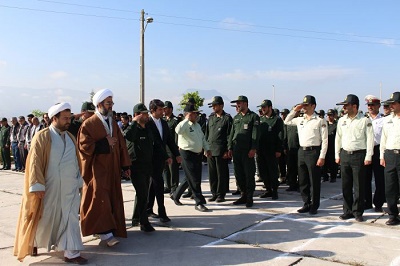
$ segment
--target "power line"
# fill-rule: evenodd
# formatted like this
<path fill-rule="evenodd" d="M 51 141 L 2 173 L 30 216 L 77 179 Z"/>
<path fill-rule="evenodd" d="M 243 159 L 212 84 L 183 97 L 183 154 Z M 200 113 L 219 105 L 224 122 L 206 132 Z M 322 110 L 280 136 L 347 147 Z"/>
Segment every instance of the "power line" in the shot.
<path fill-rule="evenodd" d="M 58 1 L 46 0 L 37 0 L 35 1 L 51 3 L 55 4 L 59 4 L 73 6 L 85 7 L 90 8 L 106 10 L 117 11 L 122 12 L 135 13 L 140 14 L 140 12 L 139 11 L 135 11 L 129 10 L 118 9 L 103 7 L 87 5 L 75 4 L 63 2 Z"/>
<path fill-rule="evenodd" d="M 138 20 L 140 19 L 135 19 L 119 17 L 108 16 L 98 15 L 85 14 L 72 12 L 57 11 L 51 10 L 36 9 L 32 8 L 18 7 L 12 6 L 0 5 L 0 7 L 15 9 L 23 10 L 40 12 L 51 13 L 61 14 L 74 15 L 91 17 L 104 18 L 112 19 L 129 20 Z"/>
<path fill-rule="evenodd" d="M 353 40 L 337 39 L 331 38 L 317 37 L 303 36 L 286 34 L 274 33 L 255 31 L 248 30 L 234 29 L 227 29 L 219 28 L 208 26 L 195 25 L 189 24 L 173 23 L 169 22 L 153 21 L 153 23 L 167 24 L 170 25 L 183 26 L 201 28 L 229 31 L 240 32 L 256 34 L 259 34 L 270 35 L 288 37 L 297 38 L 308 39 L 325 40 L 343 42 L 359 43 L 372 44 L 379 44 L 381 45 L 385 43 L 379 42 L 365 41 Z M 400 44 L 389 44 L 396 46 L 400 45 Z"/>
<path fill-rule="evenodd" d="M 156 19 L 155 23 L 157 23 L 169 25 L 190 27 L 199 28 L 218 30 L 227 31 L 248 33 L 278 36 L 295 38 L 310 39 L 322 40 L 342 42 L 356 43 L 373 44 L 379 44 L 381 45 L 386 43 L 380 42 L 368 41 L 354 40 L 350 40 L 330 38 L 321 37 L 303 36 L 286 34 L 280 33 L 276 33 L 257 31 L 246 30 L 240 29 L 230 29 L 199 25 L 187 24 L 169 22 L 157 21 Z M 0 7 L 15 9 L 23 10 L 40 12 L 61 14 L 82 16 L 91 17 L 112 19 L 127 20 L 133 21 L 138 19 L 120 17 L 99 15 L 86 14 L 80 13 L 60 11 L 49 10 L 30 8 L 11 6 L 4 5 L 0 5 Z M 49 0 L 36 0 L 38 1 L 59 3 L 63 3 Z M 249 25 L 241 23 L 229 23 L 227 24 Z M 393 43 L 392 46 L 399 46 L 400 44 Z M 159 16 L 166 16 L 168 15 L 153 14 Z M 386 38 L 392 40 L 398 40 L 391 38 Z M 93 6 L 86 6 L 89 7 L 98 8 Z M 202 20 L 200 19 L 192 19 L 195 20 Z M 73 5 L 78 5 L 76 4 L 70 4 Z M 209 20 L 203 20 L 206 21 L 211 21 Z M 267 28 L 267 26 L 264 27 Z"/>
<path fill-rule="evenodd" d="M 396 38 L 383 37 L 366 35 L 351 34 L 322 31 L 307 30 L 303 29 L 291 28 L 271 26 L 243 23 L 237 22 L 221 21 L 209 19 L 195 18 L 180 16 L 169 15 L 153 13 L 149 13 L 149 15 L 162 17 L 182 19 L 196 21 L 197 21 L 228 24 L 232 25 L 249 26 L 259 28 L 266 28 L 280 30 L 294 31 L 312 33 L 320 34 L 337 35 L 351 37 L 368 38 L 381 39 L 385 39 L 400 40 L 400 39 Z M 133 13 L 140 14 L 140 12 L 131 10 L 110 8 L 97 6 L 76 4 L 68 3 L 59 1 L 49 0 L 37 0 L 35 1 L 45 2 L 64 5 L 85 7 L 97 9 L 109 10 L 123 12 Z"/>

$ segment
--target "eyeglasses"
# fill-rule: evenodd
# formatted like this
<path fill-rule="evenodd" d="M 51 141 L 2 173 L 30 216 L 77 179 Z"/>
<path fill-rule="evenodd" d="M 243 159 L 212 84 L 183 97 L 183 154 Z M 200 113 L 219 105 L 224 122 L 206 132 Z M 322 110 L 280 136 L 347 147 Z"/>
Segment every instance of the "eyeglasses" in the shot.
<path fill-rule="evenodd" d="M 114 104 L 114 102 L 110 101 L 112 102 L 104 102 L 104 106 L 105 105 L 113 106 Z"/>

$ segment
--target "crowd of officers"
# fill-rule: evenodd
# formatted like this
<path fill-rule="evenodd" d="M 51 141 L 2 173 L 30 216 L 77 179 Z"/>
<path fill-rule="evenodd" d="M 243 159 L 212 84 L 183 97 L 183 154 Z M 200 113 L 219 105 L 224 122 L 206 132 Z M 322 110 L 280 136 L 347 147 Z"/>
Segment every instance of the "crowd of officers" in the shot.
<path fill-rule="evenodd" d="M 257 175 L 264 185 L 265 191 L 258 197 L 278 199 L 278 188 L 281 182 L 288 185 L 287 191 L 299 191 L 304 205 L 296 211 L 316 215 L 320 204 L 321 180 L 335 182 L 338 177 L 342 177 L 343 213 L 339 218 L 345 220 L 353 218 L 362 223 L 364 210 L 374 207 L 376 212 L 383 212 L 382 205 L 387 202 L 389 217 L 386 225 L 395 225 L 400 223 L 398 207 L 400 166 L 400 92 L 396 92 L 385 102 L 372 95 L 364 97 L 369 111 L 364 115 L 359 109 L 361 103 L 356 95 L 350 94 L 339 105 L 343 106 L 341 112 L 330 108 L 326 113 L 322 110 L 316 112 L 316 98 L 307 94 L 301 103 L 295 105 L 291 111 L 284 109 L 279 112 L 268 99 L 262 101 L 257 114 L 249 109 L 248 98 L 243 95 L 231 102 L 238 113 L 233 117 L 224 111 L 224 100 L 216 95 L 208 105 L 213 111 L 207 120 L 196 107 L 194 99 L 190 99 L 180 116 L 173 115 L 173 106 L 170 101 L 152 100 L 148 108 L 143 104 L 134 105 L 133 116 L 120 113 L 116 119 L 125 139 L 132 165 L 129 178 L 136 190 L 135 206 L 132 221 L 133 226 L 140 225 L 141 231 L 150 232 L 154 231 L 147 217 L 159 218 L 161 222 L 169 222 L 164 203 L 164 193 L 168 192 L 176 205 L 182 205 L 180 197 L 193 197 L 196 210 L 203 212 L 208 211 L 201 187 L 202 160 L 207 159 L 211 196 L 208 201 L 224 202 L 229 189 L 229 164 L 232 159 L 237 191 L 231 194 L 241 194 L 232 204 L 252 207 Z M 38 120 L 26 122 L 20 117 L 19 123 L 13 118 L 11 128 L 4 117 L 1 122 L 0 139 L 4 171 L 11 169 L 10 150 L 12 146 L 15 162 L 15 171 L 24 171 L 23 162 L 18 162 L 29 150 L 29 142 L 37 131 L 47 126 L 45 121 L 39 124 Z M 84 102 L 81 114 L 72 117 L 70 131 L 75 137 L 83 121 L 94 113 L 95 107 L 91 102 Z M 184 170 L 184 178 L 179 179 L 179 166 Z M 374 176 L 376 190 L 372 193 L 372 180 Z M 152 211 L 156 200 L 158 207 L 157 214 Z M 382 103 L 384 114 L 378 113 Z"/>

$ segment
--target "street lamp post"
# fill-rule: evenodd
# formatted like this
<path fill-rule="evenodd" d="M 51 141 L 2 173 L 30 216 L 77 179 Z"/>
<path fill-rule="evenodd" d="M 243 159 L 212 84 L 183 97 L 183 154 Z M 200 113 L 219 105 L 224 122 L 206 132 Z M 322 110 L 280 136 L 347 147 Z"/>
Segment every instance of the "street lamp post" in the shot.
<path fill-rule="evenodd" d="M 144 34 L 148 23 L 152 23 L 153 22 L 153 18 L 149 17 L 145 19 L 144 17 L 145 13 L 143 8 L 141 11 L 141 28 L 140 35 L 141 33 L 140 50 L 140 102 L 144 104 L 145 98 L 145 76 L 144 71 L 145 73 L 144 64 Z"/>

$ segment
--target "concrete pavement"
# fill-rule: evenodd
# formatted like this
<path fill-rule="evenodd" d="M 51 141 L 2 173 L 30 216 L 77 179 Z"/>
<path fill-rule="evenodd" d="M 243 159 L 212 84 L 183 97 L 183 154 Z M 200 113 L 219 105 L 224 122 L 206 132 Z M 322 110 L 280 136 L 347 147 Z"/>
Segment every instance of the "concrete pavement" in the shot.
<path fill-rule="evenodd" d="M 295 211 L 302 206 L 300 194 L 296 192 L 285 192 L 286 186 L 279 187 L 279 200 L 261 199 L 255 196 L 255 205 L 251 208 L 231 205 L 237 196 L 227 195 L 227 201 L 223 203 L 211 203 L 207 205 L 211 211 L 203 213 L 194 210 L 194 200 L 181 199 L 184 206 L 177 206 L 166 196 L 166 206 L 168 215 L 172 221 L 164 224 L 155 219 L 149 218 L 157 230 L 152 233 L 142 233 L 138 227 L 128 227 L 128 239 L 122 239 L 120 244 L 111 248 L 99 245 L 99 240 L 93 237 L 84 237 L 85 249 L 81 254 L 90 261 L 88 265 L 280 265 L 400 265 L 400 226 L 389 227 L 384 224 L 388 217 L 387 213 L 377 213 L 369 209 L 364 213 L 365 222 L 359 223 L 352 219 L 342 222 L 338 217 L 342 212 L 341 183 L 339 178 L 337 183 L 322 182 L 321 205 L 317 215 L 299 214 Z M 10 171 L 0 171 L 1 186 L 0 191 L 0 205 L 1 209 L 0 222 L 0 265 L 57 265 L 64 264 L 61 252 L 48 252 L 39 248 L 39 256 L 26 258 L 23 263 L 18 262 L 12 254 L 16 223 L 19 211 L 23 181 L 23 174 Z M 122 181 L 125 206 L 126 222 L 130 226 L 134 197 L 134 190 L 130 181 Z M 202 186 L 205 197 L 210 196 L 206 167 L 204 165 Z M 234 191 L 235 181 L 231 170 L 230 188 Z M 257 196 L 262 190 L 261 183 L 257 183 Z"/>

